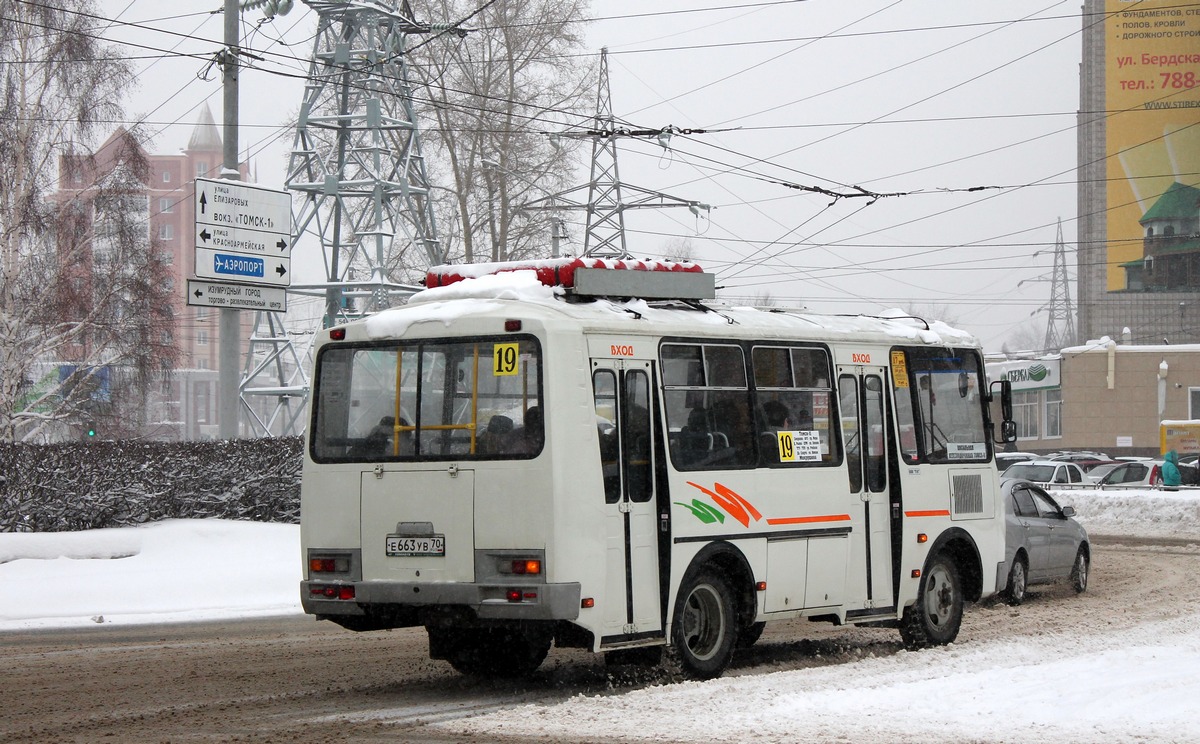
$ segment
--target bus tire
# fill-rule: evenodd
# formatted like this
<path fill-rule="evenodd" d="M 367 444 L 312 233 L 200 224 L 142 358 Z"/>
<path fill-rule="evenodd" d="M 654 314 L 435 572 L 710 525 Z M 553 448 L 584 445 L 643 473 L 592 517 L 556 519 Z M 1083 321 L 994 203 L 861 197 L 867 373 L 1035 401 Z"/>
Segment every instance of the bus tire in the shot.
<path fill-rule="evenodd" d="M 906 649 L 914 650 L 952 643 L 957 636 L 963 616 L 964 600 L 962 585 L 957 568 L 949 556 L 942 551 L 929 560 L 922 575 L 916 602 L 905 610 L 900 626 L 900 633 Z"/>
<path fill-rule="evenodd" d="M 733 596 L 726 582 L 710 568 L 703 568 L 689 573 L 680 587 L 671 630 L 670 660 L 673 670 L 690 679 L 711 679 L 720 676 L 731 660 L 738 633 Z"/>
<path fill-rule="evenodd" d="M 436 644 L 452 667 L 461 674 L 489 678 L 516 678 L 530 675 L 538 668 L 547 656 L 551 643 L 548 637 L 544 638 L 515 630 L 489 628 L 456 630 L 436 629 L 430 628 L 431 648 Z"/>
<path fill-rule="evenodd" d="M 736 647 L 739 649 L 744 649 L 752 647 L 759 639 L 764 631 L 766 623 L 761 621 L 752 623 L 743 627 L 738 637 Z"/>

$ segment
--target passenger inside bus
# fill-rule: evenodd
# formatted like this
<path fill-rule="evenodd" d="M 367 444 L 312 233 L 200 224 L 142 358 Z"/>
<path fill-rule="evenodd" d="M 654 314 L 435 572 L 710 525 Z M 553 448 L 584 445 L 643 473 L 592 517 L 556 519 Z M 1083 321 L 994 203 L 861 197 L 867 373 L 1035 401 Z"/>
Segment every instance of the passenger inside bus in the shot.
<path fill-rule="evenodd" d="M 729 443 L 725 452 L 714 452 L 714 463 L 732 466 L 746 465 L 753 462 L 755 456 L 752 427 L 746 405 L 737 398 L 728 397 L 717 400 L 713 406 L 714 419 L 718 433 Z"/>
<path fill-rule="evenodd" d="M 394 416 L 383 416 L 379 421 L 368 433 L 366 437 L 352 446 L 348 454 L 353 457 L 376 457 L 395 454 L 404 455 L 413 455 L 413 436 L 411 431 L 401 431 L 398 435 L 399 451 L 393 450 L 393 436 L 397 435 Z M 410 426 L 405 419 L 401 417 L 400 422 L 402 427 Z"/>
<path fill-rule="evenodd" d="M 524 415 L 524 425 L 511 436 L 507 452 L 511 454 L 523 454 L 530 455 L 535 454 L 541 450 L 544 439 L 543 417 L 539 406 L 535 405 L 528 408 Z"/>
<path fill-rule="evenodd" d="M 511 438 L 514 427 L 513 421 L 508 416 L 500 415 L 495 415 L 490 418 L 485 430 L 477 437 L 477 452 L 481 455 L 490 455 L 501 454 L 504 450 L 506 442 Z"/>
<path fill-rule="evenodd" d="M 779 458 L 778 432 L 791 430 L 790 412 L 785 404 L 777 400 L 770 400 L 762 405 L 763 418 L 766 424 L 765 429 L 759 436 L 760 452 L 763 462 L 777 462 Z"/>

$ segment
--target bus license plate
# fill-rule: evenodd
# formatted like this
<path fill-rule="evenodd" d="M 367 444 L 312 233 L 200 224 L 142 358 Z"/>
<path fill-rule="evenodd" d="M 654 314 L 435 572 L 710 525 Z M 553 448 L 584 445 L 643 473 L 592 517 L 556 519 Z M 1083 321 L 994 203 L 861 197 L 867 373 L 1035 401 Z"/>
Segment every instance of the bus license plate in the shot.
<path fill-rule="evenodd" d="M 407 557 L 418 556 L 445 556 L 445 538 L 442 534 L 414 536 L 408 535 L 387 535 L 386 540 L 386 555 Z"/>

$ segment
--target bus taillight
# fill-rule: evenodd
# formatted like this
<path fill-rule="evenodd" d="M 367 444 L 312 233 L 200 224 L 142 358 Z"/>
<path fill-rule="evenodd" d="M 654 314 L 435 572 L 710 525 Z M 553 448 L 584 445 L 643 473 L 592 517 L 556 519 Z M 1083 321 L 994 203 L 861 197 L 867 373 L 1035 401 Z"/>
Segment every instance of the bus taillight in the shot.
<path fill-rule="evenodd" d="M 343 600 L 351 600 L 355 599 L 355 587 L 352 585 L 314 585 L 310 587 L 310 595 L 316 598 L 334 599 Z"/>
<path fill-rule="evenodd" d="M 521 575 L 541 575 L 541 560 L 531 559 L 528 560 L 514 560 L 511 564 L 511 573 Z"/>
<path fill-rule="evenodd" d="M 344 573 L 349 570 L 349 560 L 345 558 L 341 558 L 322 557 L 320 558 L 311 558 L 309 566 L 311 572 L 316 573 L 322 573 L 335 572 Z"/>

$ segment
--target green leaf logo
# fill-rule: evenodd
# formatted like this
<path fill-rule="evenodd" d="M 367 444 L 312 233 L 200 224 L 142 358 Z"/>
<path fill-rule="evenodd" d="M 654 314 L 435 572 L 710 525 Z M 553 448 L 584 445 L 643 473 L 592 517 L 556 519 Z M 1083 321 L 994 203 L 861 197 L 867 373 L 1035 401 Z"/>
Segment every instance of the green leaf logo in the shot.
<path fill-rule="evenodd" d="M 679 505 L 688 508 L 696 517 L 706 524 L 717 522 L 723 523 L 725 519 L 725 515 L 713 507 L 694 498 L 690 504 L 682 502 L 673 502 Z"/>
<path fill-rule="evenodd" d="M 1042 363 L 1035 363 L 1028 368 L 1028 373 L 1030 378 L 1035 381 L 1042 381 L 1048 376 L 1048 370 Z"/>

